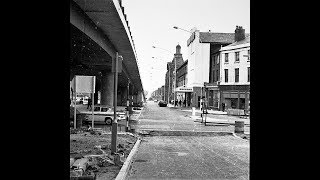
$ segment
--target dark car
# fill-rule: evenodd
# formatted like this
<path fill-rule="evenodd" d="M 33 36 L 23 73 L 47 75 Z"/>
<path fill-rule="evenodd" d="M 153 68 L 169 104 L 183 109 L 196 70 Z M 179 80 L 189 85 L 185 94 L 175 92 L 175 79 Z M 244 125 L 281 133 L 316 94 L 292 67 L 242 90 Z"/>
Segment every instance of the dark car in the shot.
<path fill-rule="evenodd" d="M 161 107 L 167 107 L 167 102 L 166 102 L 162 100 L 160 100 L 158 104 L 160 108 Z"/>

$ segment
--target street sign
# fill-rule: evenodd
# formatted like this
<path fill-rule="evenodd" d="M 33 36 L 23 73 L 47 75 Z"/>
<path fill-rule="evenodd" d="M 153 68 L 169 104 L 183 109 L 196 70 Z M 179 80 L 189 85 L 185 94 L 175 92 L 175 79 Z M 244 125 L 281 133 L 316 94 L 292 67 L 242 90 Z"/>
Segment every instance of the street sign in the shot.
<path fill-rule="evenodd" d="M 95 76 L 80 76 L 76 75 L 75 78 L 76 82 L 75 80 L 75 89 L 76 93 L 94 93 L 95 89 Z"/>
<path fill-rule="evenodd" d="M 96 82 L 95 76 L 81 76 L 75 75 L 75 76 L 72 81 L 73 81 L 73 88 L 75 91 L 75 97 L 76 97 L 77 94 L 78 93 L 92 93 L 91 110 L 92 108 L 92 128 L 94 128 L 94 115 L 93 111 L 94 107 L 94 100 L 95 84 L 95 80 Z M 76 130 L 76 99 L 77 98 L 75 98 L 74 109 L 74 127 Z"/>

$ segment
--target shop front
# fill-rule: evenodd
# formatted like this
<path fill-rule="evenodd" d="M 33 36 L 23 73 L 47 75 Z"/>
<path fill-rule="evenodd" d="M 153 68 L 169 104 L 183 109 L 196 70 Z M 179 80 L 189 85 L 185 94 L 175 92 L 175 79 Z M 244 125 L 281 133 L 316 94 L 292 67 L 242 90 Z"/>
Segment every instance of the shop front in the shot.
<path fill-rule="evenodd" d="M 178 102 L 180 100 L 182 101 L 181 105 L 184 107 L 190 107 L 191 105 L 192 100 L 192 96 L 193 88 L 192 87 L 188 87 L 182 86 L 177 88 L 176 89 L 177 98 Z"/>
<path fill-rule="evenodd" d="M 207 102 L 208 102 L 207 104 L 208 108 L 213 109 L 219 109 L 220 105 L 220 93 L 219 88 L 217 84 L 218 83 L 205 83 L 204 86 L 205 84 L 206 94 Z"/>
<path fill-rule="evenodd" d="M 243 86 L 225 87 L 221 86 L 220 88 L 221 92 L 221 103 L 225 103 L 225 108 L 228 109 L 240 109 L 247 110 L 249 109 L 250 95 L 250 86 Z"/>

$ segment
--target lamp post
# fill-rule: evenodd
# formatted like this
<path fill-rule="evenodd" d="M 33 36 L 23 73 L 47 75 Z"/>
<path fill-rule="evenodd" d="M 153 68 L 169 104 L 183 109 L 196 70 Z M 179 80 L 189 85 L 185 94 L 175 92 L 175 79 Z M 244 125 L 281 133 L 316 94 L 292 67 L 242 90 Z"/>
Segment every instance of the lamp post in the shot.
<path fill-rule="evenodd" d="M 175 66 L 174 73 L 175 79 L 174 77 L 175 80 L 173 86 L 174 84 L 174 107 L 175 105 L 176 96 L 175 98 L 176 81 L 176 60 L 174 57 L 174 62 Z M 164 50 L 173 54 L 174 54 L 174 53 L 166 49 L 164 49 L 159 47 L 151 46 L 154 48 L 158 48 Z M 169 102 L 169 95 L 168 97 L 168 104 Z M 170 74 L 170 69 L 169 72 Z M 170 78 L 170 75 L 169 76 Z"/>
<path fill-rule="evenodd" d="M 203 94 L 202 90 L 203 92 L 203 88 L 201 85 L 201 91 L 200 106 L 200 111 L 202 108 L 202 95 L 203 97 L 202 93 Z M 179 29 L 190 33 L 191 35 L 192 33 L 193 32 L 183 29 L 184 28 L 180 28 L 176 26 L 172 27 L 175 29 Z M 200 35 L 199 37 L 196 33 L 195 36 L 197 36 L 199 38 L 199 42 L 202 43 L 201 38 L 200 40 Z M 202 78 L 202 74 L 201 72 L 201 76 Z M 201 49 L 202 51 L 202 48 Z M 202 56 L 202 53 L 201 54 Z"/>

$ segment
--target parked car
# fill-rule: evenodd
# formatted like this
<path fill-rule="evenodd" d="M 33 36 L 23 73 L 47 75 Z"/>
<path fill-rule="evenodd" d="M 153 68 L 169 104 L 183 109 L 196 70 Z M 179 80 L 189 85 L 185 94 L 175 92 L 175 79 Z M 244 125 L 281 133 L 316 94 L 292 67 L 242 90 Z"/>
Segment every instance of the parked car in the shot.
<path fill-rule="evenodd" d="M 77 121 L 81 121 L 83 125 L 88 119 L 88 116 L 85 114 L 80 113 L 80 111 L 76 110 L 76 119 Z M 70 106 L 70 114 L 69 118 L 70 122 L 70 126 L 73 127 L 74 125 L 74 107 Z"/>
<path fill-rule="evenodd" d="M 162 100 L 160 100 L 158 104 L 160 108 L 161 107 L 167 107 L 167 102 L 166 102 Z"/>
<path fill-rule="evenodd" d="M 94 123 L 97 124 L 104 124 L 111 125 L 114 117 L 114 112 L 112 107 L 100 105 L 96 105 L 95 107 L 94 105 Z M 123 111 L 117 111 L 117 121 L 126 120 L 126 113 Z M 88 123 L 92 122 L 93 117 L 92 115 L 92 111 L 86 111 L 81 113 L 88 115 L 88 120 L 87 118 L 86 123 Z"/>

